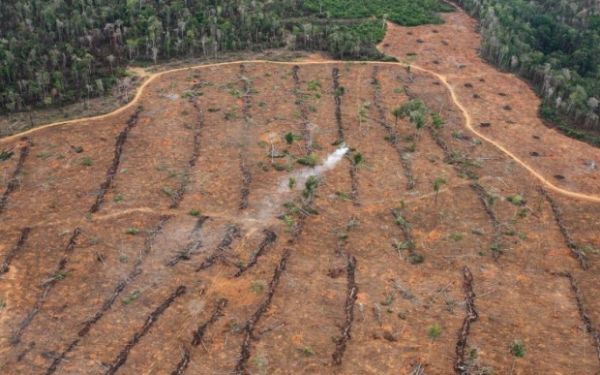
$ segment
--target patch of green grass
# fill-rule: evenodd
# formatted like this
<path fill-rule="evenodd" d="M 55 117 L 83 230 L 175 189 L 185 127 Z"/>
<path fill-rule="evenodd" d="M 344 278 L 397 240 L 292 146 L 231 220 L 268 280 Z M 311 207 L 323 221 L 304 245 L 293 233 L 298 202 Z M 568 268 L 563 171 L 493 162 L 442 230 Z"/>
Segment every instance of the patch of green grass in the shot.
<path fill-rule="evenodd" d="M 502 247 L 500 243 L 494 242 L 490 247 L 490 249 L 493 253 L 498 254 L 502 253 L 503 251 Z"/>
<path fill-rule="evenodd" d="M 231 109 L 227 111 L 224 116 L 224 119 L 228 121 L 237 119 L 237 117 L 235 109 Z"/>
<path fill-rule="evenodd" d="M 297 348 L 298 352 L 303 356 L 306 357 L 310 357 L 315 355 L 315 351 L 309 346 L 302 346 L 304 347 Z"/>
<path fill-rule="evenodd" d="M 93 161 L 91 157 L 84 157 L 83 159 L 82 157 L 81 164 L 84 166 L 91 166 L 93 165 Z"/>
<path fill-rule="evenodd" d="M 141 231 L 138 228 L 134 227 L 131 227 L 127 228 L 125 233 L 129 235 L 136 235 Z"/>
<path fill-rule="evenodd" d="M 313 153 L 310 154 L 310 155 L 302 157 L 298 159 L 297 158 L 297 163 L 301 164 L 301 165 L 313 167 L 317 165 L 318 159 L 317 155 Z"/>
<path fill-rule="evenodd" d="M 128 296 L 122 299 L 122 304 L 125 305 L 129 305 L 140 297 L 141 293 L 139 290 L 135 290 Z"/>
<path fill-rule="evenodd" d="M 60 272 L 56 272 L 52 277 L 52 279 L 59 281 L 64 280 L 66 277 L 68 273 L 65 271 L 58 271 Z"/>
<path fill-rule="evenodd" d="M 51 157 L 52 155 L 52 153 L 48 151 L 42 151 L 35 156 L 40 159 L 45 160 Z"/>
<path fill-rule="evenodd" d="M 266 287 L 266 283 L 262 280 L 256 280 L 258 281 L 253 281 L 250 286 L 250 290 L 255 293 L 258 294 L 262 293 L 265 289 Z"/>
<path fill-rule="evenodd" d="M 229 90 L 229 94 L 238 99 L 241 98 L 241 93 L 238 89 L 234 88 L 232 88 Z"/>
<path fill-rule="evenodd" d="M 407 102 L 393 109 L 392 114 L 396 119 L 396 121 L 399 119 L 408 118 L 411 123 L 418 129 L 421 129 L 426 124 L 427 114 L 430 111 L 423 101 L 419 99 L 412 99 Z"/>
<path fill-rule="evenodd" d="M 441 177 L 437 177 L 434 181 L 433 184 L 433 188 L 434 192 L 438 193 L 441 187 L 442 186 L 446 184 L 447 184 L 447 180 Z"/>
<path fill-rule="evenodd" d="M 449 237 L 453 240 L 455 241 L 459 241 L 463 239 L 464 237 L 463 233 L 457 232 L 452 232 Z"/>
<path fill-rule="evenodd" d="M 402 214 L 399 209 L 395 209 L 393 213 L 394 214 L 395 222 L 398 225 L 404 227 L 408 227 L 409 225 L 407 220 L 406 220 Z"/>
<path fill-rule="evenodd" d="M 407 259 L 410 264 L 415 265 L 420 264 L 424 262 L 424 256 L 421 254 L 415 251 L 413 251 L 408 255 Z"/>
<path fill-rule="evenodd" d="M 350 195 L 348 193 L 340 191 L 337 191 L 333 194 L 335 194 L 336 198 L 342 200 L 347 201 L 351 199 Z"/>
<path fill-rule="evenodd" d="M 318 185 L 318 178 L 315 176 L 309 176 L 306 182 L 305 183 L 305 188 L 303 191 L 303 196 L 306 198 L 313 196 Z"/>
<path fill-rule="evenodd" d="M 294 177 L 290 177 L 288 180 L 288 186 L 292 191 L 295 188 L 296 184 L 296 178 Z"/>
<path fill-rule="evenodd" d="M 294 134 L 295 133 L 289 132 L 285 134 L 284 138 L 287 144 L 291 145 L 296 140 L 300 138 Z"/>
<path fill-rule="evenodd" d="M 591 245 L 585 245 L 580 248 L 580 250 L 585 254 L 596 254 L 594 255 L 600 254 L 600 249 L 597 248 Z"/>
<path fill-rule="evenodd" d="M 113 201 L 116 203 L 120 203 L 124 201 L 124 197 L 122 195 L 118 194 L 114 196 Z"/>
<path fill-rule="evenodd" d="M 394 239 L 392 244 L 394 248 L 398 252 L 400 252 L 404 250 L 414 250 L 416 246 L 414 242 L 412 241 L 400 241 L 396 239 Z"/>
<path fill-rule="evenodd" d="M 427 333 L 427 334 L 430 339 L 436 339 L 440 336 L 442 332 L 442 327 L 437 323 L 435 323 L 429 327 Z"/>
<path fill-rule="evenodd" d="M 321 84 L 319 80 L 312 80 L 307 83 L 308 89 L 308 90 L 313 91 L 320 91 L 321 87 Z"/>
<path fill-rule="evenodd" d="M 521 206 L 525 204 L 526 202 L 523 196 L 519 194 L 515 194 L 517 195 L 507 196 L 506 199 L 507 201 L 517 206 Z"/>
<path fill-rule="evenodd" d="M 182 92 L 181 97 L 184 98 L 192 98 L 200 96 L 204 95 L 203 94 L 202 92 L 195 90 L 186 90 Z"/>
<path fill-rule="evenodd" d="M 353 165 L 356 166 L 360 165 L 360 164 L 364 163 L 364 158 L 362 154 L 358 152 L 352 154 L 351 159 Z"/>
<path fill-rule="evenodd" d="M 5 161 L 11 158 L 14 154 L 14 152 L 12 151 L 7 151 L 3 150 L 1 151 L 0 152 L 0 161 Z"/>
<path fill-rule="evenodd" d="M 523 343 L 519 340 L 516 340 L 511 343 L 510 347 L 510 351 L 512 355 L 516 357 L 521 358 L 525 356 L 525 347 Z"/>
<path fill-rule="evenodd" d="M 200 216 L 201 212 L 200 210 L 196 209 L 190 209 L 188 212 L 189 215 L 195 217 L 196 217 Z"/>
<path fill-rule="evenodd" d="M 445 126 L 445 121 L 441 116 L 440 114 L 436 112 L 432 112 L 431 115 L 432 125 L 437 129 L 439 129 L 443 127 L 444 124 Z"/>
<path fill-rule="evenodd" d="M 295 225 L 295 220 L 293 216 L 289 214 L 284 214 L 286 215 L 283 215 L 282 219 L 288 230 L 291 230 Z"/>
<path fill-rule="evenodd" d="M 162 193 L 169 197 L 173 197 L 173 196 L 175 193 L 173 189 L 169 187 L 162 187 L 161 190 Z"/>

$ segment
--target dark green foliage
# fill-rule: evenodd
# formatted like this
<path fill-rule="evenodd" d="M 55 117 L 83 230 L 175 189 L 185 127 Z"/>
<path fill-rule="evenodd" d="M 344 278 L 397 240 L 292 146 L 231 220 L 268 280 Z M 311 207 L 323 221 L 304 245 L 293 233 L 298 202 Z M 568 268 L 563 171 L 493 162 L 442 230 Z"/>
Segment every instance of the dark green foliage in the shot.
<path fill-rule="evenodd" d="M 4 151 L 0 151 L 0 161 L 5 161 L 11 158 L 14 154 L 14 152 L 12 151 L 6 151 L 2 150 Z"/>
<path fill-rule="evenodd" d="M 312 197 L 314 194 L 319 182 L 317 177 L 315 176 L 310 176 L 305 183 L 305 188 L 303 191 L 303 196 L 306 198 Z"/>
<path fill-rule="evenodd" d="M 362 154 L 358 152 L 354 153 L 353 153 L 351 157 L 352 164 L 355 166 L 357 166 L 363 163 L 364 162 L 364 158 Z"/>
<path fill-rule="evenodd" d="M 298 163 L 302 165 L 313 167 L 317 164 L 318 160 L 318 158 L 316 154 L 310 154 L 310 155 L 302 157 L 297 160 Z"/>
<path fill-rule="evenodd" d="M 160 1 L 138 0 L 11 0 L 0 2 L 0 113 L 26 110 L 31 106 L 47 106 L 61 104 L 106 94 L 125 73 L 124 67 L 132 61 L 145 64 L 181 57 L 219 58 L 226 51 L 257 50 L 283 47 L 289 40 L 291 48 L 329 51 L 335 58 L 354 59 L 386 59 L 374 46 L 385 34 L 384 13 L 392 21 L 405 25 L 413 25 L 442 22 L 436 12 L 451 9 L 439 0 L 381 0 L 366 2 L 359 0 L 324 0 L 322 8 L 319 1 L 215 0 L 182 0 Z M 202 93 L 185 93 L 186 97 Z M 338 19 L 322 19 L 327 16 Z"/>
<path fill-rule="evenodd" d="M 438 0 L 421 0 L 417 1 L 403 0 L 372 0 L 368 1 L 346 0 L 307 0 L 303 2 L 304 8 L 321 16 L 335 18 L 348 18 L 352 19 L 367 18 L 372 16 L 381 17 L 386 14 L 388 19 L 396 23 L 407 26 L 414 26 L 422 24 L 434 23 L 442 23 L 441 19 L 435 12 L 443 12 L 452 11 L 453 7 Z"/>
<path fill-rule="evenodd" d="M 426 116 L 429 111 L 427 107 L 424 102 L 419 99 L 412 99 L 398 107 L 395 108 L 392 112 L 396 119 L 408 117 L 411 123 L 413 123 L 417 129 L 421 128 L 425 125 L 426 121 Z"/>
<path fill-rule="evenodd" d="M 293 133 L 291 132 L 287 132 L 284 137 L 287 143 L 291 145 L 296 140 L 300 138 Z"/>
<path fill-rule="evenodd" d="M 511 354 L 512 354 L 516 357 L 521 358 L 525 356 L 525 347 L 523 343 L 521 341 L 515 340 L 512 344 L 511 342 L 510 350 Z"/>
<path fill-rule="evenodd" d="M 424 262 L 424 256 L 421 254 L 415 251 L 413 251 L 408 255 L 407 259 L 409 262 L 410 263 L 414 265 L 420 264 Z"/>
<path fill-rule="evenodd" d="M 434 112 L 432 113 L 431 114 L 431 118 L 433 126 L 437 129 L 438 129 L 442 128 L 445 123 L 445 121 L 438 112 Z"/>

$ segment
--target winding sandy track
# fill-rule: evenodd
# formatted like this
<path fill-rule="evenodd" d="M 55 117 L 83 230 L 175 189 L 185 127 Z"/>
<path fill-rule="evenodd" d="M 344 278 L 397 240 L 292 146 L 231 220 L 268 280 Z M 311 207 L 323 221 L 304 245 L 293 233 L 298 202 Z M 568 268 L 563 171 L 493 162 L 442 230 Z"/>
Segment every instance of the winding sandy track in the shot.
<path fill-rule="evenodd" d="M 392 65 L 406 67 L 431 75 L 443 83 L 449 92 L 453 102 L 461 111 L 465 119 L 465 127 L 475 135 L 497 148 L 528 171 L 545 186 L 550 190 L 568 197 L 593 202 L 600 203 L 600 196 L 573 191 L 561 188 L 555 185 L 531 166 L 499 143 L 481 133 L 473 127 L 471 116 L 459 99 L 453 88 L 448 82 L 445 76 L 417 65 L 399 62 L 359 61 L 348 61 L 328 60 L 312 61 L 282 62 L 262 60 L 242 60 L 236 61 L 208 64 L 204 64 L 188 67 L 173 69 L 152 74 L 139 88 L 134 98 L 124 106 L 106 114 L 95 116 L 51 123 L 0 139 L 0 145 L 15 141 L 24 136 L 46 129 L 59 126 L 75 125 L 82 121 L 91 121 L 104 119 L 121 113 L 136 105 L 140 100 L 145 88 L 157 79 L 168 74 L 188 70 L 239 64 L 268 64 L 291 65 L 340 64 L 340 63 Z"/>

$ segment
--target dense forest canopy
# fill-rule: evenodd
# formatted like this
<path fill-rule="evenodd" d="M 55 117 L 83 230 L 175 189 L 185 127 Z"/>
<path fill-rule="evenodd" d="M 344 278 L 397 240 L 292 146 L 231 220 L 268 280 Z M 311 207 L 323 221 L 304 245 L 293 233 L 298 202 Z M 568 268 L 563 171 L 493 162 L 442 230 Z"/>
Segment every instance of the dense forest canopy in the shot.
<path fill-rule="evenodd" d="M 562 125 L 563 129 L 572 135 L 584 138 L 591 138 L 588 133 L 580 132 L 572 128 L 600 131 L 600 5 L 597 0 L 458 0 L 459 4 L 481 20 L 481 31 L 483 36 L 482 53 L 484 57 L 506 69 L 513 71 L 530 80 L 544 99 L 541 115 Z M 592 137 L 590 140 L 600 145 L 600 139 Z"/>
<path fill-rule="evenodd" d="M 0 112 L 19 111 L 35 106 L 49 106 L 104 94 L 123 73 L 123 67 L 131 62 L 156 62 L 176 57 L 193 57 L 218 58 L 223 52 L 281 47 L 329 51 L 337 58 L 360 59 L 382 58 L 373 45 L 384 37 L 386 19 L 407 25 L 442 22 L 435 12 L 450 9 L 438 0 L 374 0 L 366 2 L 361 0 L 170 0 L 2 0 L 0 4 Z"/>
<path fill-rule="evenodd" d="M 373 46 L 384 37 L 386 19 L 407 26 L 443 22 L 437 12 L 452 11 L 452 6 L 439 0 L 174 0 L 0 0 L 0 112 L 22 111 L 32 107 L 57 105 L 104 94 L 124 73 L 124 67 L 133 62 L 158 62 L 173 58 L 192 57 L 219 58 L 224 52 L 284 47 L 294 49 L 329 51 L 337 59 L 380 59 L 384 57 Z M 589 137 L 573 128 L 600 130 L 600 3 L 594 0 L 455 0 L 481 21 L 483 56 L 502 67 L 518 73 L 531 81 L 544 99 L 541 115 L 560 124 L 574 136 Z"/>

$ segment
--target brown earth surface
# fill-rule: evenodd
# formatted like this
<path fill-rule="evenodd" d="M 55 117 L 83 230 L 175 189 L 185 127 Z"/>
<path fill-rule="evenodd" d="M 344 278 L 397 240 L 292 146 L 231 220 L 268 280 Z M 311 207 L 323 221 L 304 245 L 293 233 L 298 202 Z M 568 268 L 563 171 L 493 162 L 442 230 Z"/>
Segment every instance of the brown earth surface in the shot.
<path fill-rule="evenodd" d="M 13 157 L 0 163 L 1 200 L 0 205 L 0 373 L 13 374 L 299 374 L 398 374 L 598 374 L 600 366 L 599 345 L 600 300 L 595 292 L 600 266 L 600 225 L 596 170 L 577 169 L 585 160 L 599 157 L 597 151 L 545 128 L 534 115 L 538 101 L 522 81 L 491 69 L 476 57 L 475 23 L 460 12 L 446 16 L 446 24 L 408 29 L 391 26 L 382 48 L 394 56 L 416 51 L 417 64 L 445 76 L 452 91 L 435 75 L 399 64 L 326 62 L 312 63 L 238 62 L 182 69 L 151 76 L 131 104 L 110 115 L 46 127 L 2 140 L 2 148 L 14 150 Z M 390 111 L 410 98 L 419 98 L 447 121 L 441 129 L 427 127 L 418 131 L 406 119 L 396 121 Z M 296 162 L 312 150 L 321 162 L 340 148 L 343 141 L 352 151 L 331 169 L 322 172 L 315 191 L 305 189 L 302 177 L 316 172 Z M 445 30 L 463 30 L 461 36 L 446 34 L 448 45 L 434 42 Z M 465 82 L 471 83 L 484 100 L 470 101 Z M 502 148 L 469 131 L 464 114 L 470 115 L 475 129 Z M 523 344 L 525 357 L 513 356 L 514 342 Z M 297 136 L 291 145 L 283 139 L 289 131 Z M 529 158 L 530 148 L 548 157 Z M 438 54 L 439 64 L 430 63 L 426 56 Z M 442 177 L 445 182 L 436 193 L 433 186 Z M 500 108 L 508 103 L 514 109 L 504 114 Z M 491 122 L 489 128 L 478 129 L 479 122 Z M 290 177 L 296 177 L 297 186 L 289 188 Z M 502 122 L 509 114 L 517 124 Z M 453 68 L 452 59 L 467 67 Z M 519 194 L 523 202 L 506 199 Z"/>

